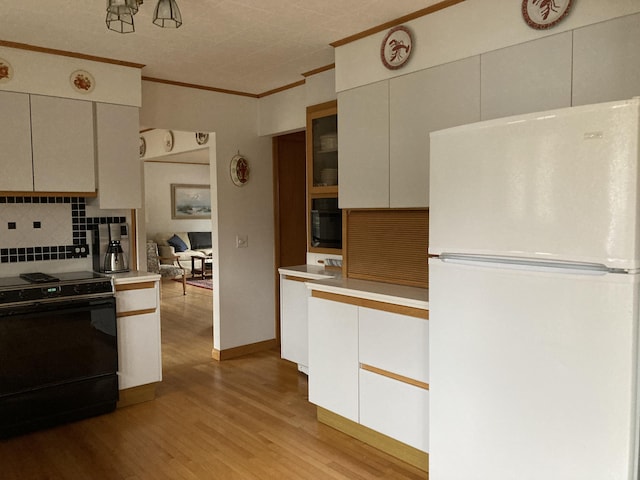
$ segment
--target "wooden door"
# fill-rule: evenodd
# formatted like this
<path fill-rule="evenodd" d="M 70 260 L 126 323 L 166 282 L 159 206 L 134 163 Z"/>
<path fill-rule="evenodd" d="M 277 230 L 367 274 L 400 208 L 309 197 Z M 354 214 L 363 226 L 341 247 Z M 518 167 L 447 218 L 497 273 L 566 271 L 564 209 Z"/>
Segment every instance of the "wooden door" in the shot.
<path fill-rule="evenodd" d="M 306 154 L 305 131 L 275 137 L 273 141 L 275 232 L 276 257 L 275 274 L 278 278 L 277 268 L 283 266 L 292 266 L 306 264 Z M 279 344 L 280 338 L 280 303 L 279 278 L 276 280 L 276 337 Z"/>

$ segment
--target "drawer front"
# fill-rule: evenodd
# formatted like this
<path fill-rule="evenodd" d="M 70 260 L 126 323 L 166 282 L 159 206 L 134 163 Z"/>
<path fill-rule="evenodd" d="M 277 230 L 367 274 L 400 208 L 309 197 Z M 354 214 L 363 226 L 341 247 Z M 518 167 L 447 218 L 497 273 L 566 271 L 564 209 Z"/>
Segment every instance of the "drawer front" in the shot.
<path fill-rule="evenodd" d="M 429 321 L 424 319 L 362 307 L 359 310 L 359 362 L 365 364 L 425 383 L 429 383 Z"/>
<path fill-rule="evenodd" d="M 361 369 L 359 373 L 360 398 L 359 403 L 360 423 L 365 426 L 413 447 L 425 452 L 429 451 L 428 439 L 429 423 L 429 390 L 418 387 Z"/>
<path fill-rule="evenodd" d="M 157 308 L 157 292 L 156 288 L 144 288 L 142 289 L 136 289 L 117 291 L 116 294 L 116 308 L 117 314 L 142 310 L 153 310 Z"/>

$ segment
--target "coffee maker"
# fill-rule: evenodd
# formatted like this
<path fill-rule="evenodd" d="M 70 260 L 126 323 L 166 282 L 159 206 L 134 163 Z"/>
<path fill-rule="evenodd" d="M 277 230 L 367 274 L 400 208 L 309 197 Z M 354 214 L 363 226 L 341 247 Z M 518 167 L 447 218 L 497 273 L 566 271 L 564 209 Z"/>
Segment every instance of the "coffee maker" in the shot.
<path fill-rule="evenodd" d="M 129 239 L 128 226 L 126 223 L 108 223 L 106 224 L 99 224 L 97 230 L 94 230 L 93 255 L 93 265 L 94 271 L 109 273 L 129 272 L 128 260 L 130 247 Z"/>

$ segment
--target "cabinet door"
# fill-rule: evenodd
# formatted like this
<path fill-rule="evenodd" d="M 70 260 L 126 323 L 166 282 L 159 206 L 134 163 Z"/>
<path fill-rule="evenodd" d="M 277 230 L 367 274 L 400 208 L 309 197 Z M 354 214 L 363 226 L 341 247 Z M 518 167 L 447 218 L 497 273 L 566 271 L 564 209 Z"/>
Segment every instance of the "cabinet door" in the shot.
<path fill-rule="evenodd" d="M 124 389 L 160 381 L 162 377 L 160 321 L 159 313 L 150 313 L 137 315 L 121 317 L 117 319 L 118 335 L 118 367 L 119 388 Z"/>
<path fill-rule="evenodd" d="M 480 120 L 480 58 L 476 56 L 402 76 L 390 80 L 390 133 L 390 174 L 390 207 L 395 208 L 429 207 L 429 132 L 458 125 L 474 122 Z"/>
<path fill-rule="evenodd" d="M 338 101 L 339 119 L 338 123 L 339 153 L 339 208 L 389 208 L 389 81 L 384 81 L 338 93 Z"/>
<path fill-rule="evenodd" d="M 591 25 L 573 31 L 573 105 L 580 105 L 626 99 L 640 95 L 640 32 L 640 13 Z"/>
<path fill-rule="evenodd" d="M 282 278 L 280 285 L 281 289 L 281 357 L 294 362 L 304 367 L 308 367 L 308 333 L 307 302 L 309 295 L 309 291 L 303 281 L 293 280 Z"/>
<path fill-rule="evenodd" d="M 481 111 L 483 120 L 570 106 L 571 98 L 572 42 L 572 32 L 566 32 L 487 53 L 482 55 L 481 95 L 482 101 Z"/>
<path fill-rule="evenodd" d="M 360 423 L 372 429 L 420 450 L 429 452 L 428 438 L 429 426 L 429 391 L 425 389 L 364 370 L 360 370 Z"/>
<path fill-rule="evenodd" d="M 96 103 L 96 133 L 98 177 L 98 197 L 100 209 L 125 209 L 138 208 L 142 207 L 141 186 L 141 166 L 139 154 L 139 109 L 136 107 Z"/>
<path fill-rule="evenodd" d="M 310 297 L 308 303 L 309 333 L 309 400 L 319 406 L 358 423 L 358 315 L 357 306 Z"/>
<path fill-rule="evenodd" d="M 33 150 L 34 190 L 44 192 L 95 192 L 95 164 L 93 116 L 93 107 L 92 102 L 51 97 L 31 95 L 32 142 Z"/>
<path fill-rule="evenodd" d="M 429 320 L 363 307 L 359 308 L 359 362 L 374 367 L 421 382 L 429 383 Z"/>
<path fill-rule="evenodd" d="M 0 177 L 0 190 L 11 191 L 33 191 L 33 185 L 31 143 L 31 133 L 29 96 L 24 94 L 0 91 L 0 112 L 4 112 L 0 117 L 0 169 L 3 173 Z"/>

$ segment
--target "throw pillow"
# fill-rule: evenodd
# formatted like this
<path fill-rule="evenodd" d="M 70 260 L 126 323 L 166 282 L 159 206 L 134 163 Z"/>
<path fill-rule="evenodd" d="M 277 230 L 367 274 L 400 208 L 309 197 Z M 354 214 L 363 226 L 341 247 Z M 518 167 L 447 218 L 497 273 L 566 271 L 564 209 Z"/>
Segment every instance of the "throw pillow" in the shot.
<path fill-rule="evenodd" d="M 191 244 L 192 249 L 207 249 L 212 247 L 212 237 L 211 232 L 188 232 L 188 236 Z"/>
<path fill-rule="evenodd" d="M 187 246 L 185 242 L 178 236 L 174 234 L 167 242 L 170 246 L 174 247 L 175 251 L 178 252 L 183 252 L 187 250 Z"/>

